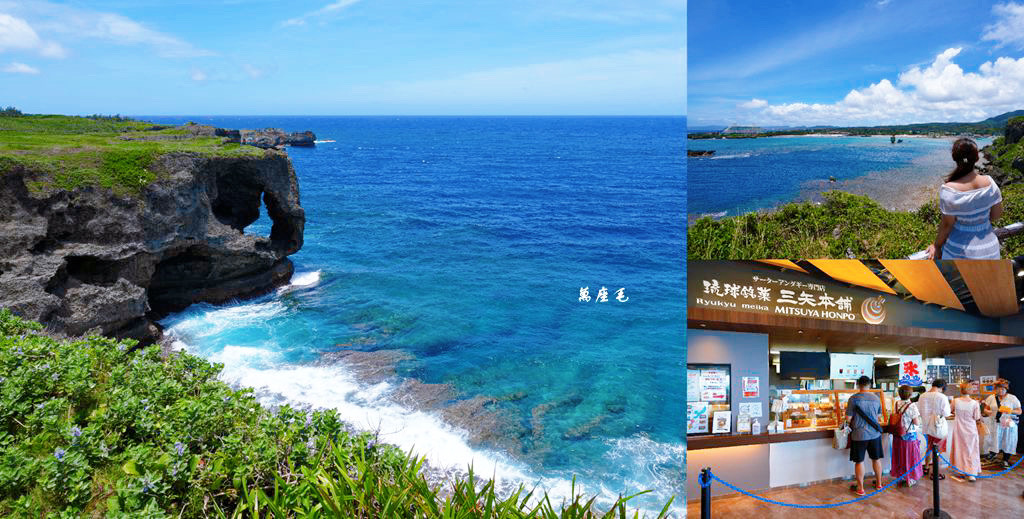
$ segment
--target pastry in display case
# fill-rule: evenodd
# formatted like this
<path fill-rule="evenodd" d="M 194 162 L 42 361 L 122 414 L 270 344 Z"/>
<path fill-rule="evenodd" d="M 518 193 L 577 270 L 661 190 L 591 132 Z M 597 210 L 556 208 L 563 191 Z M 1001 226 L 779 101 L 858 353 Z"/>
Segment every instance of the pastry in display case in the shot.
<path fill-rule="evenodd" d="M 800 431 L 836 428 L 836 420 L 834 394 L 832 390 L 794 390 L 783 396 L 782 411 L 778 413 L 778 420 L 783 426 L 785 431 Z"/>

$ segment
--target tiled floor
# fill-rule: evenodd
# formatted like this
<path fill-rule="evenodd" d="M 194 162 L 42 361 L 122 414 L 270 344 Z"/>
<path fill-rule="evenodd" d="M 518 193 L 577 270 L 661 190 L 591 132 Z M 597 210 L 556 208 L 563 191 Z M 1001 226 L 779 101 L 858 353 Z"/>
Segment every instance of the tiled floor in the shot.
<path fill-rule="evenodd" d="M 711 517 L 716 519 L 737 518 L 777 518 L 792 519 L 816 517 L 869 519 L 898 518 L 920 519 L 924 510 L 932 507 L 931 479 L 927 479 L 910 488 L 894 486 L 870 499 L 835 508 L 823 509 L 799 509 L 768 504 L 745 496 L 728 496 L 713 500 Z M 949 476 L 940 483 L 941 508 L 950 514 L 953 519 L 984 518 L 1024 518 L 1024 463 L 1013 471 L 1001 476 L 972 483 L 959 481 Z M 848 500 L 858 497 L 849 490 L 850 481 L 763 492 L 758 494 L 780 502 L 805 504 L 824 504 Z M 693 519 L 701 518 L 700 502 L 689 502 L 686 516 Z M 870 475 L 865 483 L 870 486 Z M 716 483 L 713 489 L 722 487 Z"/>

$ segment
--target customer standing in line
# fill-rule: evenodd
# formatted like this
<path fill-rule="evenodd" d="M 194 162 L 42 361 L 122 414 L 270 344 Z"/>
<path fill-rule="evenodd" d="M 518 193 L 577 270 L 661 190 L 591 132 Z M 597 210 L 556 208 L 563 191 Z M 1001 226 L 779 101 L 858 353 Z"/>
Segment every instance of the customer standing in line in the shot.
<path fill-rule="evenodd" d="M 855 465 L 856 485 L 851 486 L 851 490 L 861 496 L 865 495 L 864 484 L 864 468 L 863 464 L 865 452 L 870 456 L 875 476 L 875 489 L 882 489 L 882 468 L 881 461 L 883 454 L 881 439 L 882 428 L 879 424 L 877 418 L 882 412 L 881 403 L 877 396 L 867 391 L 871 384 L 871 379 L 866 376 L 862 376 L 857 380 L 858 392 L 851 396 L 846 407 L 846 420 L 852 429 L 850 433 L 850 459 Z"/>
<path fill-rule="evenodd" d="M 917 433 L 921 422 L 920 413 L 916 404 L 910 400 L 913 393 L 912 388 L 908 385 L 903 385 L 898 388 L 899 400 L 893 405 L 893 414 L 902 414 L 902 424 L 907 433 L 902 436 L 893 434 L 891 477 L 899 477 L 906 474 L 905 482 L 910 488 L 923 477 L 923 471 L 920 465 L 921 454 Z"/>
<path fill-rule="evenodd" d="M 1004 379 L 999 379 L 995 387 L 995 393 L 989 396 L 985 403 L 987 411 L 994 416 L 996 422 L 997 438 L 994 449 L 1002 453 L 1002 461 L 1004 469 L 1010 467 L 1009 458 L 1016 453 L 1016 447 L 1018 439 L 1018 426 L 1019 418 L 1022 412 L 1020 400 L 1015 396 L 1008 393 L 1009 382 Z"/>
<path fill-rule="evenodd" d="M 970 382 L 959 383 L 960 396 L 953 401 L 952 409 L 954 416 L 953 426 L 951 431 L 952 439 L 951 454 L 950 459 L 953 465 L 962 471 L 967 473 L 966 479 L 972 482 L 976 481 L 976 475 L 981 473 L 979 445 L 978 423 L 982 418 L 978 402 L 969 396 Z"/>
<path fill-rule="evenodd" d="M 936 424 L 938 420 L 945 420 L 951 413 L 950 403 L 943 391 L 946 384 L 943 379 L 935 379 L 930 389 L 919 397 L 917 404 L 922 420 L 922 430 L 927 440 L 927 448 L 935 447 L 940 453 L 944 452 L 946 445 L 946 437 L 948 433 L 948 423 L 946 435 L 938 436 Z M 926 456 L 924 473 L 929 474 L 932 456 Z M 944 475 L 939 472 L 938 479 L 945 479 Z M 933 469 L 939 471 L 938 466 Z"/>

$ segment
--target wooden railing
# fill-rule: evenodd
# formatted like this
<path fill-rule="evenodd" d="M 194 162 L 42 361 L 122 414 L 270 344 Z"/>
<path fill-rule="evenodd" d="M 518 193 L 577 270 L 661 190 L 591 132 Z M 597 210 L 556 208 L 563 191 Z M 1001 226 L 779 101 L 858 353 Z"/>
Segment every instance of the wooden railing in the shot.
<path fill-rule="evenodd" d="M 1000 241 L 1002 241 L 1011 236 L 1024 233 L 1024 222 L 1014 222 L 1016 223 L 994 229 L 994 233 Z M 907 259 L 918 260 L 927 259 L 927 250 L 914 253 L 907 257 Z"/>

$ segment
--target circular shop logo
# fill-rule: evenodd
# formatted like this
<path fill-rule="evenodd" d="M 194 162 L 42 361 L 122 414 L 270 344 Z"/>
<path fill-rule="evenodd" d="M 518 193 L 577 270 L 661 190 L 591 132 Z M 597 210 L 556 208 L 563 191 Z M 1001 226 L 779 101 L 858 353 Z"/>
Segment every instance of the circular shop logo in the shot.
<path fill-rule="evenodd" d="M 862 302 L 861 309 L 861 313 L 865 321 L 870 324 L 879 324 L 883 322 L 886 316 L 886 311 L 884 305 L 886 299 L 882 296 L 866 299 Z"/>

